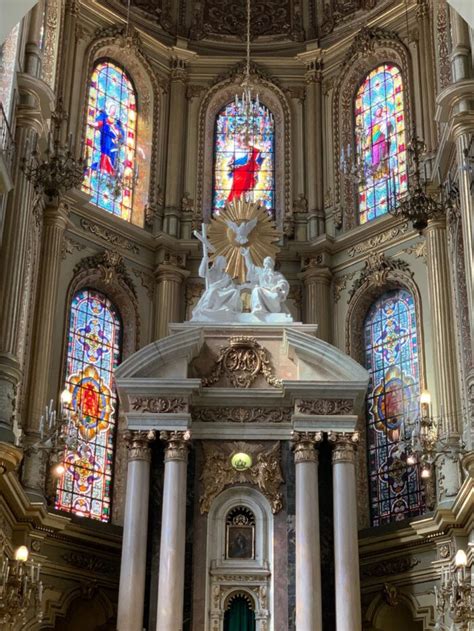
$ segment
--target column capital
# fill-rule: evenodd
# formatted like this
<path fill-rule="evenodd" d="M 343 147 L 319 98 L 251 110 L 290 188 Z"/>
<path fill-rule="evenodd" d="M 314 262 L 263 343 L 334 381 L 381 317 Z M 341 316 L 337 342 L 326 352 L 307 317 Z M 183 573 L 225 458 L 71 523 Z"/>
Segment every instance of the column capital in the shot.
<path fill-rule="evenodd" d="M 128 430 L 124 433 L 124 437 L 128 450 L 128 460 L 131 461 L 143 460 L 149 462 L 151 461 L 151 457 L 150 442 L 156 438 L 154 430 L 146 431 L 134 431 Z"/>
<path fill-rule="evenodd" d="M 306 462 L 311 462 L 318 463 L 318 453 L 314 448 L 316 444 L 321 442 L 323 438 L 323 432 L 294 432 L 292 438 L 294 446 L 294 454 L 295 464 Z"/>
<path fill-rule="evenodd" d="M 315 264 L 310 264 L 304 267 L 303 271 L 299 275 L 302 280 L 306 286 L 316 283 L 326 285 L 330 285 L 332 280 L 332 273 L 329 267 L 322 265 L 314 263 Z"/>
<path fill-rule="evenodd" d="M 179 82 L 186 83 L 188 77 L 188 73 L 186 67 L 187 65 L 186 60 L 178 57 L 172 57 L 170 60 L 170 76 L 172 82 Z"/>
<path fill-rule="evenodd" d="M 70 213 L 70 209 L 67 203 L 58 199 L 46 198 L 43 212 L 45 225 L 58 225 L 56 226 L 66 229 Z"/>
<path fill-rule="evenodd" d="M 191 432 L 189 431 L 160 431 L 160 439 L 168 443 L 165 453 L 165 463 L 171 461 L 186 461 L 188 453 L 188 446 L 191 436 Z"/>
<path fill-rule="evenodd" d="M 334 431 L 328 433 L 328 439 L 330 443 L 333 443 L 332 462 L 334 464 L 346 462 L 351 463 L 355 463 L 355 450 L 359 441 L 359 432 L 332 432 Z"/>
<path fill-rule="evenodd" d="M 323 59 L 320 57 L 307 61 L 306 66 L 305 79 L 307 84 L 314 83 L 318 83 L 322 81 Z"/>

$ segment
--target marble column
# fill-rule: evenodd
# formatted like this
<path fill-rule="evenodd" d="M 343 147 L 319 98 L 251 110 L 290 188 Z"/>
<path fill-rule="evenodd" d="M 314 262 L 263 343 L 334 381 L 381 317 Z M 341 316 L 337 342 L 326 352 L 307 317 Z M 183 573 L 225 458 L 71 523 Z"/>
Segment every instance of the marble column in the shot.
<path fill-rule="evenodd" d="M 128 451 L 128 464 L 126 497 L 118 604 L 117 631 L 142 631 L 144 610 L 147 542 L 151 452 L 150 441 L 155 437 L 153 432 L 129 431 L 126 436 Z"/>
<path fill-rule="evenodd" d="M 305 288 L 305 318 L 304 322 L 307 324 L 318 324 L 318 328 L 317 337 L 330 343 L 332 338 L 331 305 L 330 291 L 332 275 L 329 268 L 322 264 L 316 259 L 310 259 L 301 275 Z"/>
<path fill-rule="evenodd" d="M 359 438 L 358 433 L 343 433 L 331 432 L 328 437 L 333 446 L 332 460 L 333 470 L 333 508 L 334 530 L 335 588 L 336 604 L 336 631 L 361 631 L 361 603 L 359 569 L 358 534 L 357 517 L 357 498 L 355 464 L 355 447 Z"/>
<path fill-rule="evenodd" d="M 48 200 L 43 213 L 43 230 L 34 327 L 27 427 L 25 444 L 38 440 L 39 420 L 46 404 L 47 405 L 51 377 L 50 368 L 55 332 L 55 319 L 62 244 L 68 221 L 69 209 L 65 203 L 54 200 Z M 42 459 L 43 452 L 30 451 L 25 458 L 23 469 L 23 482 L 27 489 L 39 498 L 44 495 L 44 475 Z"/>
<path fill-rule="evenodd" d="M 429 3 L 425 0 L 417 0 L 417 7 L 416 14 L 418 26 L 419 38 L 418 44 L 419 48 L 421 95 L 423 123 L 423 137 L 427 147 L 428 152 L 432 152 L 436 150 L 437 146 L 437 137 L 435 119 L 435 87 L 434 66 L 433 62 L 434 54 L 432 42 L 430 11 Z"/>
<path fill-rule="evenodd" d="M 160 432 L 160 438 L 167 441 L 168 445 L 165 452 L 165 460 L 160 555 L 158 590 L 157 621 L 157 631 L 181 631 L 183 618 L 185 552 L 186 518 L 186 491 L 188 447 L 187 442 L 190 437 L 190 432 Z"/>
<path fill-rule="evenodd" d="M 160 264 L 155 273 L 156 284 L 154 318 L 155 316 L 155 340 L 168 336 L 168 327 L 170 323 L 181 322 L 183 318 L 182 311 L 182 296 L 183 292 L 182 285 L 183 281 L 189 273 L 182 268 L 172 264 Z"/>
<path fill-rule="evenodd" d="M 169 107 L 169 128 L 167 158 L 165 200 L 164 219 L 163 230 L 172 236 L 179 237 L 180 227 L 179 222 L 184 176 L 183 169 L 185 150 L 187 104 L 186 95 L 187 74 L 185 61 L 175 57 L 171 62 L 171 73 Z"/>
<path fill-rule="evenodd" d="M 322 631 L 322 602 L 321 589 L 319 507 L 318 484 L 318 453 L 315 449 L 315 444 L 322 440 L 322 433 L 294 433 L 294 443 L 296 502 L 295 514 L 296 522 L 295 534 L 296 538 L 296 627 L 297 631 Z"/>
<path fill-rule="evenodd" d="M 306 90 L 304 114 L 305 118 L 305 128 L 314 132 L 305 134 L 305 143 L 306 189 L 309 213 L 308 218 L 308 240 L 313 239 L 324 231 L 323 200 L 323 188 L 322 175 L 323 171 L 322 152 L 322 93 L 321 89 L 322 73 L 322 63 L 320 59 L 310 61 L 308 65 L 306 75 Z"/>

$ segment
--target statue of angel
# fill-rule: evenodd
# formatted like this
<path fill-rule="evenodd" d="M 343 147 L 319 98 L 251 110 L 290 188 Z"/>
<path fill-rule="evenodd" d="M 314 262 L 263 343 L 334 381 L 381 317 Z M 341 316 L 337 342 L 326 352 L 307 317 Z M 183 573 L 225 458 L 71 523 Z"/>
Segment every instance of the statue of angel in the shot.
<path fill-rule="evenodd" d="M 241 245 L 245 245 L 248 241 L 248 237 L 257 224 L 258 220 L 258 216 L 248 221 L 240 223 L 239 225 L 235 222 L 229 219 L 228 218 L 225 222 L 228 227 L 232 229 L 235 234 L 235 241 Z"/>
<path fill-rule="evenodd" d="M 207 238 L 205 225 L 203 224 L 201 233 L 195 233 L 203 245 L 203 257 L 199 269 L 199 276 L 205 279 L 205 290 L 193 311 L 191 321 L 200 322 L 232 321 L 233 314 L 242 312 L 242 304 L 239 287 L 236 286 L 231 277 L 226 271 L 227 262 L 225 256 L 217 256 L 209 268 L 209 251 L 212 247 Z"/>
<path fill-rule="evenodd" d="M 251 313 L 259 317 L 269 313 L 282 314 L 288 314 L 289 311 L 285 304 L 286 299 L 289 291 L 289 284 L 282 274 L 274 270 L 274 260 L 270 257 L 266 257 L 263 262 L 263 267 L 256 266 L 253 262 L 248 248 L 241 248 L 241 253 L 245 260 L 247 271 L 247 280 L 251 285 L 252 289 L 251 294 Z"/>

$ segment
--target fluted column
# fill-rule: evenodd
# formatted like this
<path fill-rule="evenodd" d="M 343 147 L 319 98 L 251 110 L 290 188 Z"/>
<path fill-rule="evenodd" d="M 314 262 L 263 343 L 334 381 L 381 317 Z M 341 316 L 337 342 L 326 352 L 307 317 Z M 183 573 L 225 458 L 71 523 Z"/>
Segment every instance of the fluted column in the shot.
<path fill-rule="evenodd" d="M 179 267 L 169 264 L 162 264 L 158 266 L 155 275 L 156 280 L 155 303 L 155 339 L 160 339 L 168 335 L 168 327 L 170 323 L 178 322 L 182 322 L 182 284 L 189 272 Z"/>
<path fill-rule="evenodd" d="M 163 230 L 174 237 L 179 237 L 179 221 L 181 201 L 183 191 L 182 189 L 184 178 L 184 146 L 186 135 L 186 118 L 187 108 L 186 91 L 187 73 L 184 60 L 177 58 L 172 59 L 169 106 L 169 126 L 167 160 L 164 219 Z"/>
<path fill-rule="evenodd" d="M 332 275 L 328 267 L 319 264 L 317 259 L 310 259 L 309 262 L 301 275 L 305 288 L 305 323 L 310 324 L 318 324 L 318 337 L 324 341 L 331 342 L 332 336 L 331 310 L 330 290 Z"/>
<path fill-rule="evenodd" d="M 427 246 L 427 267 L 429 280 L 428 284 L 430 301 L 433 338 L 436 342 L 433 346 L 435 365 L 436 393 L 438 405 L 438 411 L 441 415 L 443 433 L 447 436 L 458 433 L 458 390 L 454 332 L 453 327 L 453 314 L 446 225 L 446 220 L 444 215 L 430 221 L 425 231 Z"/>
<path fill-rule="evenodd" d="M 182 630 L 183 614 L 184 585 L 186 517 L 186 488 L 187 466 L 189 432 L 177 432 L 160 432 L 160 438 L 168 442 L 165 454 L 164 482 L 160 553 L 158 594 L 157 617 L 157 631 L 178 631 Z"/>
<path fill-rule="evenodd" d="M 319 505 L 318 484 L 318 453 L 315 449 L 315 444 L 322 440 L 322 433 L 295 433 L 294 438 L 294 451 L 295 465 L 296 505 L 295 511 L 296 523 L 295 533 L 296 539 L 296 631 L 322 631 L 322 608 L 321 591 Z"/>
<path fill-rule="evenodd" d="M 127 482 L 119 591 L 117 623 L 117 631 L 142 631 L 143 627 L 144 601 L 145 595 L 146 561 L 150 479 L 150 465 L 151 459 L 150 440 L 154 440 L 154 432 L 128 431 L 126 437 L 128 452 L 128 463 Z"/>
<path fill-rule="evenodd" d="M 323 198 L 323 173 L 322 150 L 323 145 L 322 138 L 322 91 L 321 87 L 322 75 L 322 63 L 320 59 L 309 62 L 306 74 L 306 90 L 304 114 L 305 118 L 305 129 L 313 132 L 305 134 L 306 189 L 309 213 L 308 218 L 308 239 L 313 239 L 324 231 Z"/>
<path fill-rule="evenodd" d="M 437 145 L 436 134 L 436 126 L 434 118 L 435 104 L 435 83 L 433 59 L 434 53 L 432 46 L 432 39 L 430 23 L 430 7 L 427 0 L 418 0 L 416 13 L 419 30 L 419 50 L 421 90 L 421 97 L 423 109 L 423 122 L 424 138 L 429 152 L 434 151 Z"/>
<path fill-rule="evenodd" d="M 55 318 L 62 244 L 70 210 L 65 203 L 49 200 L 43 212 L 43 229 L 34 328 L 30 385 L 26 442 L 36 442 L 39 429 L 38 424 L 44 407 L 47 403 L 51 375 L 50 370 L 54 334 Z M 30 452 L 25 459 L 23 473 L 23 481 L 26 487 L 42 496 L 44 487 L 44 474 L 42 470 L 42 453 Z"/>
<path fill-rule="evenodd" d="M 357 500 L 355 462 L 355 447 L 359 438 L 357 433 L 344 433 L 330 432 L 328 438 L 333 444 L 332 462 L 333 474 L 334 560 L 335 558 L 336 626 L 336 631 L 361 631 L 361 602 L 359 572 L 358 534 L 357 519 Z"/>

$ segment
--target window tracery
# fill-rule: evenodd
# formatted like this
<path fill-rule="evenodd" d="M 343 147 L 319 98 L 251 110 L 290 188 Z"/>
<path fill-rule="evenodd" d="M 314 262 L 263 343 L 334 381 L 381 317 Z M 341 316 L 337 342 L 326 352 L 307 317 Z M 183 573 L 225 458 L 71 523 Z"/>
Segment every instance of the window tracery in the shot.
<path fill-rule="evenodd" d="M 394 203 L 397 195 L 405 193 L 407 189 L 407 175 L 405 127 L 404 89 L 402 75 L 399 67 L 391 63 L 385 63 L 376 67 L 367 75 L 357 91 L 355 102 L 355 140 L 357 153 L 360 157 L 363 174 L 358 186 L 359 218 L 361 224 L 387 213 L 390 203 Z"/>
<path fill-rule="evenodd" d="M 370 376 L 367 400 L 367 441 L 371 514 L 374 527 L 424 513 L 424 501 L 418 465 L 409 465 L 395 453 L 406 419 L 418 415 L 420 388 L 420 377 L 417 326 L 415 304 L 412 294 L 405 289 L 393 289 L 380 296 L 369 308 L 364 323 L 365 364 Z"/>
<path fill-rule="evenodd" d="M 112 372 L 120 362 L 122 325 L 119 314 L 112 302 L 103 294 L 91 289 L 81 289 L 74 294 L 71 303 L 67 343 L 65 386 L 72 396 L 68 411 L 72 416 L 77 434 L 77 450 L 65 450 L 62 461 L 64 472 L 58 481 L 55 504 L 56 509 L 74 513 L 81 516 L 104 521 L 110 521 L 115 434 L 117 418 L 117 396 Z"/>
<path fill-rule="evenodd" d="M 265 105 L 254 102 L 253 113 L 250 121 L 246 118 L 239 103 L 232 101 L 221 109 L 216 118 L 215 127 L 214 150 L 213 207 L 213 213 L 217 213 L 224 208 L 226 203 L 245 194 L 252 201 L 261 201 L 268 211 L 275 214 L 275 146 L 274 117 Z"/>
<path fill-rule="evenodd" d="M 137 147 L 137 97 L 135 89 L 128 74 L 115 63 L 108 59 L 97 62 L 94 66 L 89 83 L 85 145 L 86 170 L 82 189 L 90 195 L 92 203 L 109 212 L 131 222 L 135 184 L 137 177 L 136 151 Z"/>

